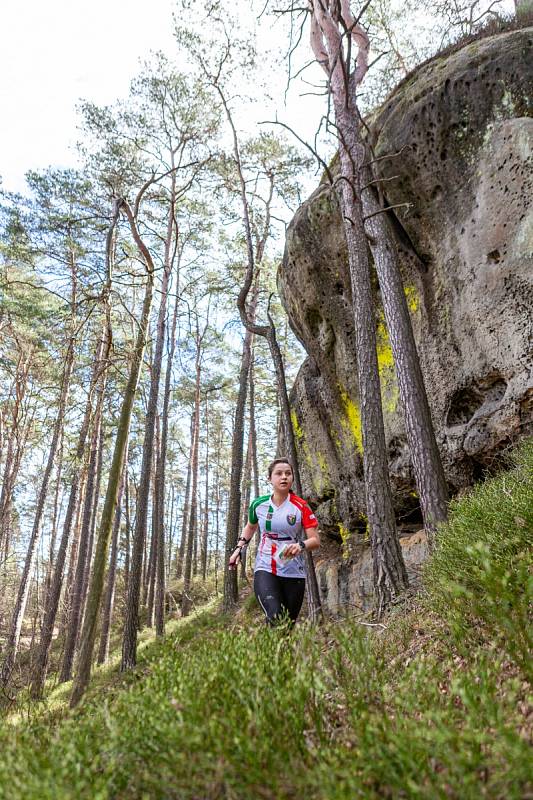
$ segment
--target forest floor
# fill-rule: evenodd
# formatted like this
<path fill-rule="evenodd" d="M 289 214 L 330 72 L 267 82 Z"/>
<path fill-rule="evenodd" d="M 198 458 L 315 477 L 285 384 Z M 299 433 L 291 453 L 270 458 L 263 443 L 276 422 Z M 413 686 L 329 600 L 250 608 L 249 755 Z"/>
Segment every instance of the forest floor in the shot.
<path fill-rule="evenodd" d="M 353 800 L 357 798 L 435 798 L 524 800 L 533 797 L 531 636 L 533 508 L 533 446 L 531 442 L 520 450 L 516 468 L 484 483 L 453 505 L 450 523 L 441 531 L 438 548 L 424 572 L 424 590 L 395 607 L 380 627 L 369 627 L 356 619 L 328 620 L 317 629 L 304 622 L 292 632 L 265 629 L 252 596 L 245 599 L 236 615 L 224 616 L 212 602 L 186 619 L 171 621 L 164 641 L 144 641 L 136 670 L 120 676 L 116 662 L 98 671 L 84 702 L 72 712 L 67 706 L 69 684 L 54 690 L 40 707 L 22 705 L 0 728 L 0 797 L 18 800 L 137 798 L 260 800 Z"/>

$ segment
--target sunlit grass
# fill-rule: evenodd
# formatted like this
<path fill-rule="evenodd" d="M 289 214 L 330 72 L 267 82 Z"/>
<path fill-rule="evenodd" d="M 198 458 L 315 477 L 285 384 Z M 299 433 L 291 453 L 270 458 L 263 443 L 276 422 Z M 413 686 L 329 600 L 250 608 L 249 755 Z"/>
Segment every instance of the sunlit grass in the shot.
<path fill-rule="evenodd" d="M 528 613 L 531 561 L 530 513 L 533 506 L 532 445 L 521 450 L 518 468 L 483 485 L 454 505 L 449 525 L 441 532 L 437 551 L 426 571 L 427 592 L 408 605 L 398 607 L 381 633 L 348 620 L 314 629 L 303 623 L 292 632 L 264 628 L 251 599 L 235 617 L 222 616 L 214 606 L 170 624 L 164 641 L 142 640 L 138 667 L 125 676 L 118 674 L 119 652 L 109 666 L 96 670 L 92 687 L 81 707 L 67 711 L 68 686 L 54 691 L 43 705 L 16 726 L 5 725 L 0 734 L 0 796 L 17 800 L 60 800 L 68 798 L 259 799 L 353 800 L 357 798 L 434 798 L 523 800 L 533 781 L 527 712 L 531 689 L 524 660 L 521 622 Z"/>

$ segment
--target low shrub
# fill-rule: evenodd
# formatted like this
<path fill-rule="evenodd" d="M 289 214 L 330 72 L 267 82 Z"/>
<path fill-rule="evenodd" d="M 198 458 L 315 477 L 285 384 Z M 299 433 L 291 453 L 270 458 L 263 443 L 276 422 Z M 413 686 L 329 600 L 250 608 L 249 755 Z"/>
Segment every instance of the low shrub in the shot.
<path fill-rule="evenodd" d="M 481 635 L 496 639 L 512 660 L 518 663 L 531 680 L 531 655 L 533 642 L 531 620 L 533 597 L 532 551 L 533 533 L 533 441 L 529 440 L 515 453 L 515 468 L 477 486 L 470 494 L 452 503 L 449 522 L 439 530 L 435 553 L 424 569 L 424 580 L 431 606 L 451 627 L 458 640 L 469 646 Z"/>

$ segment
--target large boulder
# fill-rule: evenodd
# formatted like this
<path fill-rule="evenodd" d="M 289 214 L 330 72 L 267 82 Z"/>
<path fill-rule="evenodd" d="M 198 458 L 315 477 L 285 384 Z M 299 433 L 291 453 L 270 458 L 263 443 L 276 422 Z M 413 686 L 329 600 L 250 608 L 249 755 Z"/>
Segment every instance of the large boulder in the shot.
<path fill-rule="evenodd" d="M 432 59 L 402 83 L 373 118 L 370 129 L 377 157 L 392 156 L 377 162 L 390 205 L 409 203 L 410 207 L 397 209 L 394 219 L 404 283 L 438 441 L 451 491 L 456 491 L 476 480 L 516 438 L 533 428 L 533 283 L 532 278 L 533 220 L 530 209 L 533 188 L 532 141 L 533 29 L 528 28 L 478 40 L 453 53 Z M 285 254 L 279 274 L 279 289 L 293 329 L 308 353 L 292 391 L 293 424 L 299 449 L 304 491 L 317 508 L 323 528 L 341 537 L 366 526 L 362 477 L 361 434 L 350 285 L 345 241 L 337 201 L 328 184 L 323 182 L 296 214 L 288 230 Z M 418 506 L 389 341 L 376 285 L 378 352 L 390 469 L 398 518 L 419 522 Z"/>

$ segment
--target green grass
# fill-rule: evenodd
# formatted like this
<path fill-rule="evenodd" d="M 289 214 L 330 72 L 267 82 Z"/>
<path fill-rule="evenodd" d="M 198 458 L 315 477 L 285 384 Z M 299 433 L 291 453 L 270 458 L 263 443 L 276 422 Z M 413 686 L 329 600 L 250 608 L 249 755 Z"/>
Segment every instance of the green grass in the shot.
<path fill-rule="evenodd" d="M 55 700 L 15 726 L 7 723 L 0 733 L 0 796 L 16 800 L 79 798 L 164 798 L 180 800 L 251 800 L 389 798 L 435 798 L 523 800 L 533 787 L 527 711 L 531 698 L 524 652 L 530 584 L 531 509 L 533 505 L 533 445 L 521 450 L 517 468 L 483 485 L 454 505 L 451 521 L 440 536 L 437 551 L 426 571 L 427 593 L 394 611 L 381 634 L 350 619 L 314 630 L 303 624 L 292 633 L 264 628 L 251 601 L 234 619 L 222 616 L 212 608 L 175 623 L 165 641 L 146 644 L 138 669 L 123 679 L 109 672 L 78 710 L 69 712 Z"/>

